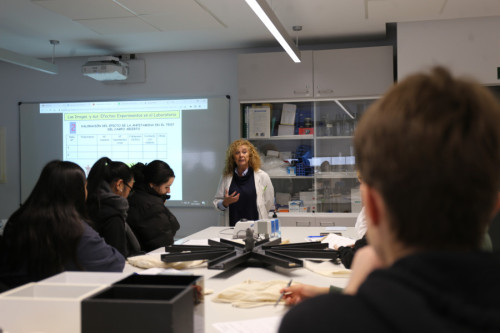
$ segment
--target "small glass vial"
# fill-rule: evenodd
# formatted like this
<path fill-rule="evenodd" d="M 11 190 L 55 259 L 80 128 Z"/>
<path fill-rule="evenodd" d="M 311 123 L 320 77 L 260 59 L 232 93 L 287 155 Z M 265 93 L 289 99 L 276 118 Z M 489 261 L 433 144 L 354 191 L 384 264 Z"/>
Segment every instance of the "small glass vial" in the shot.
<path fill-rule="evenodd" d="M 334 134 L 334 129 L 333 124 L 330 120 L 328 123 L 327 121 L 326 127 L 326 131 L 325 135 L 328 136 L 333 136 Z"/>
<path fill-rule="evenodd" d="M 310 118 L 305 118 L 304 121 L 304 126 L 305 128 L 309 128 L 313 127 L 312 123 L 312 119 Z"/>

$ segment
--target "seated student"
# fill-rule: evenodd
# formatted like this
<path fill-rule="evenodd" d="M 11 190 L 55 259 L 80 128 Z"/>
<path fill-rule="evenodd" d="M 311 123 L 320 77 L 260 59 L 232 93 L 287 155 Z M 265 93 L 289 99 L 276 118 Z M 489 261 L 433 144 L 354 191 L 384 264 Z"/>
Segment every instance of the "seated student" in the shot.
<path fill-rule="evenodd" d="M 307 299 L 291 309 L 282 320 L 279 332 L 331 331 L 416 332 L 499 332 L 500 294 L 500 254 L 479 251 L 481 240 L 491 219 L 500 206 L 499 190 L 500 186 L 500 106 L 487 89 L 472 81 L 453 78 L 445 69 L 438 67 L 429 74 L 415 74 L 398 83 L 379 101 L 372 105 L 362 117 L 356 130 L 354 142 L 358 166 L 363 179 L 361 190 L 368 223 L 367 236 L 370 246 L 360 249 L 357 256 L 371 250 L 383 268 L 370 271 L 373 260 L 368 260 L 358 286 L 346 294 L 327 294 Z M 359 277 L 359 271 L 353 266 L 353 277 Z"/>
<path fill-rule="evenodd" d="M 35 282 L 64 271 L 88 271 L 121 272 L 124 267 L 125 261 L 122 255 L 112 247 L 107 244 L 87 223 L 85 202 L 86 196 L 86 181 L 84 172 L 76 163 L 60 161 L 52 161 L 45 166 L 32 192 L 26 201 L 9 219 L 5 227 L 0 250 L 0 281 L 10 288 L 18 286 L 28 282 Z"/>
<path fill-rule="evenodd" d="M 155 160 L 145 165 L 141 163 L 135 164 L 132 168 L 134 175 L 136 181 L 134 185 L 134 195 L 129 198 L 129 212 L 127 221 L 136 235 L 140 243 L 143 250 L 149 252 L 159 248 L 173 244 L 175 235 L 180 226 L 176 218 L 165 205 L 165 201 L 169 198 L 170 188 L 175 178 L 174 172 L 167 163 L 159 160 Z"/>
<path fill-rule="evenodd" d="M 134 179 L 133 174 L 129 166 L 122 162 L 116 161 L 111 161 L 108 157 L 103 157 L 96 162 L 92 167 L 88 176 L 88 196 L 87 205 L 89 214 L 97 231 L 105 240 L 110 245 L 116 248 L 123 256 L 128 257 L 142 253 L 136 237 L 126 222 L 128 207 L 128 203 L 127 199 L 134 183 Z"/>

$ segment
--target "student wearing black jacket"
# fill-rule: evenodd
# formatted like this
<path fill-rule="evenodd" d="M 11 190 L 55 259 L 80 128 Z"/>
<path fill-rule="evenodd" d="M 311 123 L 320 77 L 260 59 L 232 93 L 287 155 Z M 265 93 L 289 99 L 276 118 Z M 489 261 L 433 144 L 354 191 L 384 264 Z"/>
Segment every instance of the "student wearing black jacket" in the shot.
<path fill-rule="evenodd" d="M 340 259 L 345 268 L 350 269 L 355 253 L 361 248 L 367 245 L 367 241 L 366 236 L 365 234 L 363 237 L 357 240 L 356 241 L 353 246 L 342 246 L 337 249 L 339 256 Z"/>
<path fill-rule="evenodd" d="M 134 179 L 133 174 L 129 166 L 122 162 L 117 161 L 113 161 L 106 157 L 102 157 L 92 167 L 89 173 L 88 180 L 88 194 L 87 207 L 95 228 L 108 244 L 116 248 L 125 257 L 141 254 L 140 245 L 132 231 L 126 222 L 128 208 L 128 203 L 127 199 L 134 183 Z"/>
<path fill-rule="evenodd" d="M 481 252 L 481 242 L 491 219 L 500 207 L 500 172 L 500 105 L 488 90 L 475 82 L 454 78 L 445 68 L 437 67 L 429 74 L 411 75 L 393 87 L 362 116 L 355 133 L 354 143 L 359 171 L 363 178 L 361 192 L 368 222 L 367 235 L 369 245 L 359 250 L 354 259 L 350 281 L 342 294 L 327 294 L 307 299 L 291 309 L 282 320 L 279 333 L 301 332 L 500 332 L 500 253 Z"/>
<path fill-rule="evenodd" d="M 175 235 L 180 226 L 176 218 L 165 205 L 165 201 L 169 198 L 170 188 L 175 178 L 175 174 L 168 164 L 159 160 L 155 160 L 147 164 L 139 163 L 135 164 L 132 168 L 134 175 L 136 181 L 134 185 L 134 195 L 129 198 L 129 208 L 127 221 L 137 237 L 144 251 L 149 252 L 173 244 Z"/>

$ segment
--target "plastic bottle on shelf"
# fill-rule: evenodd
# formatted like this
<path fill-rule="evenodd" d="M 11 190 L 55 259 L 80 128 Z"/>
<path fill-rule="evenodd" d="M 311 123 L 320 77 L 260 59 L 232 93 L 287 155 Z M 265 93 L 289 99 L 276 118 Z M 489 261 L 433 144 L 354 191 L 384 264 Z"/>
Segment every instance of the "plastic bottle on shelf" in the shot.
<path fill-rule="evenodd" d="M 350 148 L 350 152 L 349 156 L 346 156 L 346 159 L 345 168 L 347 172 L 351 172 L 355 171 L 355 159 L 353 146 L 351 144 Z"/>
<path fill-rule="evenodd" d="M 354 118 L 352 122 L 352 134 L 353 136 L 356 129 L 358 121 L 358 114 L 356 111 L 354 114 Z"/>
<path fill-rule="evenodd" d="M 348 115 L 344 115 L 343 118 L 343 131 L 342 129 L 343 135 L 348 136 L 352 135 L 352 130 L 351 128 L 352 124 L 352 120 L 350 116 Z"/>
<path fill-rule="evenodd" d="M 326 124 L 326 131 L 325 135 L 328 136 L 332 136 L 334 135 L 334 131 L 333 122 L 328 121 Z"/>
<path fill-rule="evenodd" d="M 337 114 L 335 118 L 335 135 L 337 136 L 341 136 L 342 134 L 342 121 L 341 116 Z"/>
<path fill-rule="evenodd" d="M 340 152 L 339 151 L 337 160 L 338 162 L 337 167 L 337 171 L 340 172 L 344 172 L 345 170 L 345 157 L 341 155 L 343 154 Z"/>
<path fill-rule="evenodd" d="M 316 135 L 319 136 L 324 136 L 326 135 L 325 130 L 326 122 L 327 120 L 325 115 L 322 115 L 316 125 Z"/>

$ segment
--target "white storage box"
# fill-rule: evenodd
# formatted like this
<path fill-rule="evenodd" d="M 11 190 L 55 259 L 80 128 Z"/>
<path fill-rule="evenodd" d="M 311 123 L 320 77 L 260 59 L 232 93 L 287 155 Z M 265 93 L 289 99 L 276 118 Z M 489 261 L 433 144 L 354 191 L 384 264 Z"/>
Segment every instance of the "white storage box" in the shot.
<path fill-rule="evenodd" d="M 44 333 L 56 333 L 81 332 L 81 301 L 86 298 L 107 287 L 106 285 L 76 284 L 42 284 L 30 283 L 6 292 L 0 295 L 0 320 L 1 326 L 4 331 L 15 333 L 33 332 Z"/>
<path fill-rule="evenodd" d="M 302 191 L 304 192 L 300 192 L 299 197 L 303 204 L 303 206 L 307 212 L 312 212 L 316 211 L 316 205 L 315 207 L 316 199 L 315 192 L 311 191 Z"/>
<path fill-rule="evenodd" d="M 109 285 L 126 277 L 132 274 L 130 273 L 123 273 L 101 272 L 91 272 L 70 271 L 66 272 L 63 272 L 53 276 L 40 281 L 38 282 L 44 284 L 48 283 L 67 284 L 102 284 Z"/>

